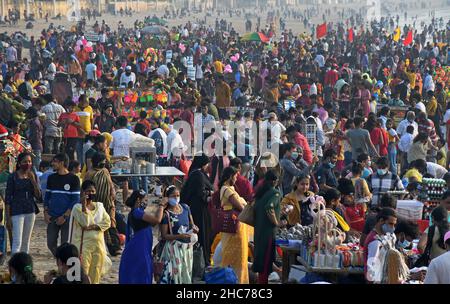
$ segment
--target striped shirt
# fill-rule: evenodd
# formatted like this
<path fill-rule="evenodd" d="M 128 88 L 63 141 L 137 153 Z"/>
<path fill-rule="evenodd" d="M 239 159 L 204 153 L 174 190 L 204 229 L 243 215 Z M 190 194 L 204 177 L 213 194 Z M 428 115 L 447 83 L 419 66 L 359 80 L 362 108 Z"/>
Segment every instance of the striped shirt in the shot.
<path fill-rule="evenodd" d="M 68 209 L 72 209 L 74 205 L 80 201 L 80 182 L 79 178 L 75 175 L 71 173 L 64 175 L 60 175 L 56 173 L 49 176 L 47 182 L 47 187 L 44 200 L 44 206 L 48 211 L 49 215 L 53 218 L 59 217 L 63 215 Z"/>
<path fill-rule="evenodd" d="M 382 195 L 389 191 L 400 190 L 398 191 L 405 190 L 400 178 L 396 175 L 390 172 L 389 172 L 383 176 L 379 176 L 378 173 L 374 173 L 368 177 L 368 181 L 369 189 L 372 194 L 372 202 L 371 207 L 375 207 L 379 205 Z"/>

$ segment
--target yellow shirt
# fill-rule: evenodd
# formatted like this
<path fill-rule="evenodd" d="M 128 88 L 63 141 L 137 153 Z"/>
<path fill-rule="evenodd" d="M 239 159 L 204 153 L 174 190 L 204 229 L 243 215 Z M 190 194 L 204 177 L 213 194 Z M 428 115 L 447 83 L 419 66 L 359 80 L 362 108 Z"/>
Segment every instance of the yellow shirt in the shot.
<path fill-rule="evenodd" d="M 83 110 L 78 106 L 76 106 L 74 112 L 76 113 L 80 120 L 80 125 L 83 130 L 87 133 L 89 133 L 92 129 L 91 121 L 93 120 L 93 110 L 91 106 L 86 106 Z"/>
<path fill-rule="evenodd" d="M 409 170 L 408 170 L 404 176 L 404 177 L 409 179 L 410 178 L 415 178 L 418 182 L 422 182 L 422 175 L 417 169 L 413 168 Z"/>
<path fill-rule="evenodd" d="M 429 117 L 432 116 L 434 116 L 436 114 L 437 106 L 437 101 L 435 97 L 434 97 L 430 100 L 429 100 L 426 106 L 426 110 Z"/>

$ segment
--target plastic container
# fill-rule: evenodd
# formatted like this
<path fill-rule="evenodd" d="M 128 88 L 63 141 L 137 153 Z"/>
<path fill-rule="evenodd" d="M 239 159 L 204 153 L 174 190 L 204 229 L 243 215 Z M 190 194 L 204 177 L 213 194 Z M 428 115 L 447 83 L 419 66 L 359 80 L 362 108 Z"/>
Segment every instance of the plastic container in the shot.
<path fill-rule="evenodd" d="M 413 200 L 398 200 L 397 203 L 397 214 L 409 220 L 417 221 L 422 219 L 423 212 L 423 208 L 424 204 L 421 202 Z"/>

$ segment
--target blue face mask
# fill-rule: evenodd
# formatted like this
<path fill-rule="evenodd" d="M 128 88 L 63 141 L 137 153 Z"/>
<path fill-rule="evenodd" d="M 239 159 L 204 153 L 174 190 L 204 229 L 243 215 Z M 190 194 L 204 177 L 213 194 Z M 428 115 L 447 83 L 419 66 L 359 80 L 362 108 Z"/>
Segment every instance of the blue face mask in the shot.
<path fill-rule="evenodd" d="M 168 204 L 173 207 L 174 206 L 176 206 L 179 202 L 180 198 L 178 197 L 176 198 L 169 198 L 168 200 Z"/>
<path fill-rule="evenodd" d="M 411 242 L 410 242 L 405 239 L 403 242 L 398 242 L 398 245 L 399 247 L 404 249 L 409 247 L 411 244 Z"/>
<path fill-rule="evenodd" d="M 329 166 L 331 169 L 335 168 L 336 164 L 330 162 L 329 165 Z"/>
<path fill-rule="evenodd" d="M 386 224 L 383 224 L 382 227 L 383 232 L 386 233 L 394 233 L 395 229 L 395 228 L 390 226 Z"/>
<path fill-rule="evenodd" d="M 385 169 L 377 169 L 377 171 L 378 175 L 383 176 L 387 174 L 387 170 Z"/>
<path fill-rule="evenodd" d="M 291 153 L 291 157 L 294 161 L 295 160 L 299 157 L 299 153 L 297 152 L 293 152 Z"/>

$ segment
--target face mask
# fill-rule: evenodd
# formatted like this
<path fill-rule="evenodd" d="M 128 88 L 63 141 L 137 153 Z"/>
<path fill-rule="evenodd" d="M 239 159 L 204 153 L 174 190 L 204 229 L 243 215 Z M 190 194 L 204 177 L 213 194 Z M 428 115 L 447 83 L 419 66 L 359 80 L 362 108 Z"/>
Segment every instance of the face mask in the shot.
<path fill-rule="evenodd" d="M 377 171 L 378 175 L 383 176 L 387 173 L 387 170 L 385 169 L 377 169 Z"/>
<path fill-rule="evenodd" d="M 175 206 L 179 203 L 180 199 L 179 197 L 175 198 L 169 198 L 168 203 L 168 204 L 173 207 Z"/>
<path fill-rule="evenodd" d="M 336 164 L 335 163 L 331 163 L 330 161 L 329 166 L 331 169 L 335 168 Z"/>
<path fill-rule="evenodd" d="M 368 161 L 367 164 L 368 168 L 369 167 L 372 165 L 371 161 Z"/>
<path fill-rule="evenodd" d="M 298 159 L 299 155 L 299 153 L 297 152 L 292 152 L 291 154 L 291 158 L 294 160 Z"/>
<path fill-rule="evenodd" d="M 23 171 L 26 171 L 31 169 L 32 167 L 32 165 L 30 164 L 21 164 L 20 167 Z"/>
<path fill-rule="evenodd" d="M 87 197 L 88 200 L 93 201 L 95 200 L 96 196 L 96 194 L 88 194 Z"/>
<path fill-rule="evenodd" d="M 395 230 L 396 229 L 386 224 L 383 224 L 382 227 L 382 231 L 385 233 L 394 233 Z"/>
<path fill-rule="evenodd" d="M 401 248 L 408 248 L 411 244 L 411 242 L 410 242 L 405 239 L 403 242 L 398 242 L 398 246 Z"/>

